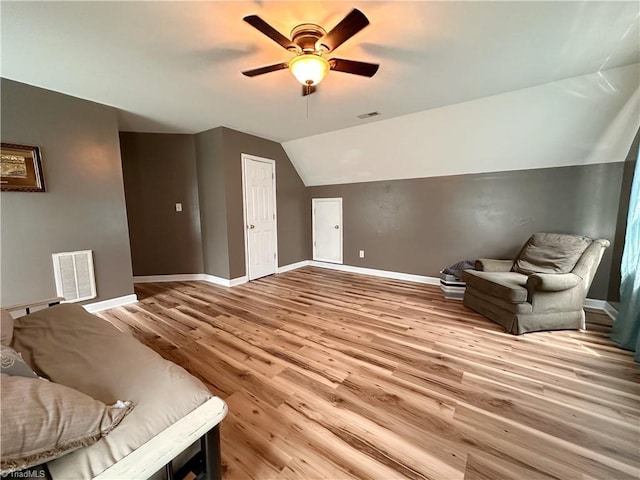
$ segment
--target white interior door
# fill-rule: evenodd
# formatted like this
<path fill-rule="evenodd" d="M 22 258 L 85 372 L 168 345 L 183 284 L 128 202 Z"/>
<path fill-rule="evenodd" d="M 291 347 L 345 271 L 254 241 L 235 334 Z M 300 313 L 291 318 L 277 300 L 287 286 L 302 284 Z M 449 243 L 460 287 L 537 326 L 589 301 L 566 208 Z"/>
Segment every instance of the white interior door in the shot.
<path fill-rule="evenodd" d="M 244 199 L 246 262 L 248 279 L 253 280 L 276 272 L 277 258 L 276 198 L 275 193 L 275 164 L 273 160 L 264 159 L 243 154 L 243 187 Z"/>
<path fill-rule="evenodd" d="M 313 231 L 313 259 L 317 261 L 339 263 L 343 262 L 342 210 L 342 198 L 323 198 L 321 199 L 312 199 Z"/>

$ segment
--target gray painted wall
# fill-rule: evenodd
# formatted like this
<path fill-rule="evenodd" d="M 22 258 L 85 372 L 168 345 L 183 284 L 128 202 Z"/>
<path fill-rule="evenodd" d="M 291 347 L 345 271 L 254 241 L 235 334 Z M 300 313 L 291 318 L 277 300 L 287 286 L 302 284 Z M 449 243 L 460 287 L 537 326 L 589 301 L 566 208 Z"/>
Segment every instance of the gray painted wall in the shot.
<path fill-rule="evenodd" d="M 308 192 L 284 150 L 279 143 L 227 128 L 223 128 L 225 164 L 225 174 L 227 217 L 227 225 L 229 237 L 229 258 L 231 279 L 246 275 L 244 252 L 244 234 L 241 154 L 243 153 L 275 160 L 276 180 L 278 246 L 278 260 L 279 266 L 289 265 L 310 258 L 310 220 L 311 212 Z"/>
<path fill-rule="evenodd" d="M 1 108 L 2 142 L 41 146 L 47 193 L 2 192 L 0 196 L 1 222 L 1 300 L 3 306 L 52 297 L 56 294 L 51 253 L 89 249 L 93 251 L 98 298 L 90 302 L 133 294 L 131 262 L 116 115 L 113 108 L 8 80 L 1 79 Z"/>
<path fill-rule="evenodd" d="M 195 142 L 194 135 L 134 133 L 120 133 L 120 140 L 133 270 L 135 276 L 170 274 L 202 273 L 203 267 L 199 204 L 196 168 Z M 182 212 L 176 212 L 175 203 L 182 203 Z"/>
<path fill-rule="evenodd" d="M 193 191 L 194 174 L 197 178 L 201 228 L 203 267 L 205 273 L 229 279 L 245 276 L 241 164 L 241 153 L 274 159 L 276 164 L 278 214 L 279 266 L 311 258 L 311 225 L 310 198 L 315 197 L 344 197 L 344 264 L 433 276 L 442 268 L 463 259 L 483 257 L 512 258 L 530 234 L 538 230 L 577 233 L 612 240 L 612 247 L 606 253 L 589 295 L 593 298 L 606 299 L 619 272 L 617 228 L 618 208 L 625 164 L 621 163 L 352 184 L 305 188 L 280 144 L 224 127 L 194 135 L 196 174 L 191 167 L 169 175 L 154 173 L 148 179 L 150 189 L 158 194 L 157 199 L 149 203 L 156 211 L 164 201 L 163 211 L 149 214 L 168 223 L 177 217 L 172 207 L 176 200 L 161 186 L 170 178 L 179 178 L 185 190 Z M 152 134 L 125 134 L 123 139 L 126 185 L 132 172 L 127 166 L 132 138 L 144 140 L 151 155 L 159 158 L 169 151 L 191 163 L 188 142 L 184 137 L 180 146 L 169 141 L 172 136 Z M 165 266 L 164 247 L 145 250 L 148 269 L 138 274 L 198 273 L 199 260 L 197 239 L 190 238 L 190 253 L 182 259 L 193 269 L 172 270 Z M 190 227 L 164 229 L 163 242 L 176 242 L 184 228 L 197 229 L 197 219 L 190 218 Z M 131 218 L 139 215 L 137 203 L 145 199 L 138 194 L 132 204 L 128 197 Z M 132 225 L 132 247 L 136 251 L 138 230 Z M 361 248 L 367 253 L 363 260 L 357 256 Z"/>
<path fill-rule="evenodd" d="M 217 128 L 195 135 L 197 174 L 200 210 L 204 267 L 204 273 L 228 279 L 232 278 L 229 273 L 229 249 L 227 227 L 227 212 L 225 186 L 225 162 L 223 146 L 223 128 Z"/>
<path fill-rule="evenodd" d="M 612 302 L 619 302 L 620 298 L 621 270 L 621 264 L 624 247 L 629 206 L 632 185 L 636 163 L 638 159 L 638 151 L 640 144 L 640 129 L 636 135 L 630 149 L 624 164 L 623 178 L 621 188 L 615 236 L 612 245 L 612 263 L 608 295 L 608 300 Z"/>
<path fill-rule="evenodd" d="M 532 231 L 564 231 L 615 240 L 612 248 L 608 249 L 589 295 L 593 298 L 616 299 L 617 289 L 629 188 L 635 157 L 624 163 L 315 187 L 305 187 L 280 144 L 222 127 L 195 135 L 122 134 L 132 230 L 136 275 L 204 272 L 224 278 L 235 278 L 245 274 L 240 153 L 246 153 L 276 160 L 279 266 L 311 258 L 310 197 L 344 197 L 344 264 L 426 275 L 436 276 L 439 269 L 464 258 L 513 256 Z M 108 107 L 2 78 L 2 141 L 41 146 L 48 193 L 1 193 L 1 302 L 6 305 L 55 295 L 51 252 L 93 249 L 99 301 L 133 293 L 131 261 L 115 110 Z M 174 203 L 182 200 L 184 215 L 175 214 Z M 366 259 L 358 259 L 359 249 L 366 250 Z M 201 223 L 201 241 L 197 232 Z"/>
<path fill-rule="evenodd" d="M 343 197 L 344 264 L 437 277 L 440 269 L 464 259 L 487 258 L 513 258 L 530 235 L 538 231 L 577 233 L 596 238 L 614 239 L 624 163 L 594 165 L 468 175 L 311 187 L 309 191 L 312 198 Z M 589 294 L 591 298 L 606 299 L 613 253 L 611 247 L 605 254 Z M 360 259 L 357 252 L 365 249 L 365 259 Z"/>
<path fill-rule="evenodd" d="M 286 265 L 308 259 L 310 240 L 310 210 L 308 193 L 288 157 L 279 143 L 223 127 L 219 127 L 196 135 L 196 149 L 204 257 L 204 273 L 228 279 L 241 277 L 246 274 L 245 261 L 241 154 L 244 153 L 276 160 L 276 185 L 278 228 L 278 247 L 279 265 Z"/>

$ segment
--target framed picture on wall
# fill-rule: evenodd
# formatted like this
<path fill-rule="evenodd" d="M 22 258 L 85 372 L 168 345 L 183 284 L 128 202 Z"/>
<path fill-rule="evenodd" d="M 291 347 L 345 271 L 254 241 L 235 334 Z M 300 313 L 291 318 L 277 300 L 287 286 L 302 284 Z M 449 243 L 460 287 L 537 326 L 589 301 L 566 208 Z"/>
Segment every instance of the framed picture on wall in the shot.
<path fill-rule="evenodd" d="M 1 143 L 0 152 L 0 191 L 46 192 L 45 186 L 40 148 L 36 146 L 30 146 L 6 143 Z"/>

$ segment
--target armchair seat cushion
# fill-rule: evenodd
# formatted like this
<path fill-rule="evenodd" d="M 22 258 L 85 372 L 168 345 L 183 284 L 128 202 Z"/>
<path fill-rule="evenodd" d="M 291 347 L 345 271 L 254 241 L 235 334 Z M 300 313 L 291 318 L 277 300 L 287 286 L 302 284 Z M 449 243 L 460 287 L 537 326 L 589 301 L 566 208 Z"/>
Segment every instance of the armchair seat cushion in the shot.
<path fill-rule="evenodd" d="M 527 303 L 528 293 L 526 286 L 527 276 L 516 272 L 485 272 L 469 270 L 465 270 L 463 274 L 463 279 L 467 285 L 494 297 L 504 300 L 511 303 Z"/>
<path fill-rule="evenodd" d="M 493 296 L 469 286 L 466 289 L 465 294 L 472 295 L 479 301 L 490 304 L 501 310 L 515 314 L 531 314 L 533 310 L 532 304 L 528 302 L 515 303 Z"/>

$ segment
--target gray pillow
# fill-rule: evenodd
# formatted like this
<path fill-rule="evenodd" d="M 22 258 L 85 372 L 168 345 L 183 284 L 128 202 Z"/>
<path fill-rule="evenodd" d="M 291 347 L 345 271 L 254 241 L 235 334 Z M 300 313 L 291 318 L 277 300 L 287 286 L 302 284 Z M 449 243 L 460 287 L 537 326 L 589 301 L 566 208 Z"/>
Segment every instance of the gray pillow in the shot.
<path fill-rule="evenodd" d="M 44 380 L 1 374 L 0 379 L 0 442 L 2 446 L 0 453 L 0 475 L 5 475 L 52 460 L 79 448 L 93 444 L 112 430 L 133 408 L 132 402 L 118 402 L 114 405 L 109 406 L 69 387 Z"/>
<path fill-rule="evenodd" d="M 534 273 L 570 273 L 586 249 L 594 240 L 584 236 L 552 233 L 535 233 L 527 242 L 521 251 L 512 270 L 527 275 Z"/>
<path fill-rule="evenodd" d="M 20 353 L 19 353 L 9 346 L 4 345 L 0 345 L 0 372 L 12 376 L 18 376 L 32 378 L 38 378 L 38 376 L 23 359 Z"/>

